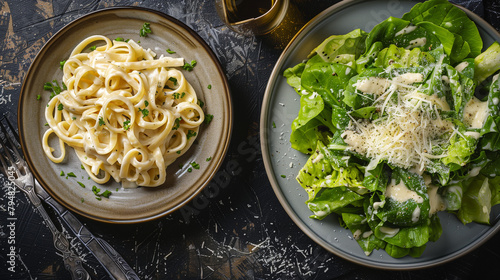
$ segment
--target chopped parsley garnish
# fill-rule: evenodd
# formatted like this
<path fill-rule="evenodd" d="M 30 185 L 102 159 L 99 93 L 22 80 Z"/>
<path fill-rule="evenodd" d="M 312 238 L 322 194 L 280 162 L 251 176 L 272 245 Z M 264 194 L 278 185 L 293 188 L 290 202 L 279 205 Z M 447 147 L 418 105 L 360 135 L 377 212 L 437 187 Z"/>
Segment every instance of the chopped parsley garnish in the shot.
<path fill-rule="evenodd" d="M 67 87 L 64 82 L 62 82 L 62 86 L 63 90 L 67 90 Z"/>
<path fill-rule="evenodd" d="M 176 118 L 174 122 L 174 124 L 172 128 L 172 130 L 177 130 L 180 126 L 180 122 L 182 119 L 182 117 L 178 117 L 180 118 Z"/>
<path fill-rule="evenodd" d="M 112 193 L 111 191 L 107 190 L 106 190 L 101 193 L 98 192 L 102 191 L 94 185 L 92 188 L 92 191 L 96 197 L 97 200 L 101 200 L 101 197 L 109 198 L 109 197 Z"/>
<path fill-rule="evenodd" d="M 121 42 L 125 41 L 124 38 L 120 37 L 115 38 L 115 41 L 120 41 Z"/>
<path fill-rule="evenodd" d="M 187 170 L 188 172 L 192 172 L 192 168 L 188 168 Z"/>
<path fill-rule="evenodd" d="M 130 120 L 127 120 L 123 122 L 123 126 L 124 130 L 129 130 L 130 126 Z"/>
<path fill-rule="evenodd" d="M 111 192 L 112 191 L 106 190 L 104 192 L 99 195 L 106 198 L 110 198 L 108 197 L 113 193 Z"/>
<path fill-rule="evenodd" d="M 147 106 L 148 108 L 149 103 L 146 99 L 144 102 L 146 108 Z"/>
<path fill-rule="evenodd" d="M 142 113 L 143 117 L 144 118 L 149 115 L 149 110 L 148 110 L 144 108 L 145 109 L 138 108 L 138 110 Z"/>
<path fill-rule="evenodd" d="M 48 82 L 46 82 L 43 86 L 44 90 L 50 91 L 54 90 L 51 88 L 53 87 L 52 83 Z"/>
<path fill-rule="evenodd" d="M 100 117 L 98 122 L 99 124 L 99 126 L 105 125 L 105 122 L 102 117 Z"/>
<path fill-rule="evenodd" d="M 85 188 L 85 185 L 82 183 L 78 181 L 76 182 L 83 188 Z"/>
<path fill-rule="evenodd" d="M 176 52 L 169 49 L 169 48 L 165 51 L 167 51 L 167 53 L 171 54 L 175 54 Z"/>
<path fill-rule="evenodd" d="M 174 99 L 179 99 L 184 97 L 186 93 L 185 92 L 179 93 L 177 93 L 177 92 L 173 94 Z"/>
<path fill-rule="evenodd" d="M 65 175 L 64 171 L 61 171 L 60 174 L 60 176 L 64 176 Z"/>
<path fill-rule="evenodd" d="M 210 84 L 206 87 L 209 89 L 213 88 L 212 87 L 212 85 Z"/>
<path fill-rule="evenodd" d="M 50 99 L 59 94 L 62 92 L 61 88 L 57 80 L 53 80 L 52 82 L 46 82 L 43 86 L 44 90 L 49 91 L 51 92 Z"/>
<path fill-rule="evenodd" d="M 213 157 L 210 157 L 206 158 L 206 160 L 207 162 L 211 160 L 212 158 Z"/>
<path fill-rule="evenodd" d="M 84 201 L 84 198 L 81 198 L 81 203 L 85 202 Z"/>
<path fill-rule="evenodd" d="M 175 153 L 180 154 L 181 154 L 181 151 L 180 150 Z"/>
<path fill-rule="evenodd" d="M 194 161 L 194 162 L 191 163 L 191 166 L 195 169 L 200 169 L 200 165 Z"/>
<path fill-rule="evenodd" d="M 204 123 L 208 124 L 212 121 L 214 116 L 210 114 L 206 114 L 205 116 Z"/>
<path fill-rule="evenodd" d="M 90 49 L 92 51 L 96 50 L 97 46 L 95 45 L 93 46 L 91 46 Z"/>
<path fill-rule="evenodd" d="M 187 138 L 188 139 L 197 135 L 197 133 L 195 131 L 189 130 L 188 129 Z"/>
<path fill-rule="evenodd" d="M 197 63 L 197 61 L 196 60 L 192 60 L 191 63 L 188 63 L 186 62 L 183 67 L 184 70 L 191 71 L 193 70 Z"/>
<path fill-rule="evenodd" d="M 286 178 L 286 175 L 281 175 L 282 178 Z"/>
<path fill-rule="evenodd" d="M 174 86 L 178 85 L 177 84 L 177 79 L 174 77 L 170 77 L 168 80 L 172 82 L 173 82 Z"/>
<path fill-rule="evenodd" d="M 147 22 L 143 24 L 143 26 L 140 31 L 140 35 L 141 37 L 145 37 L 149 36 L 147 34 L 152 32 L 150 27 L 150 23 L 147 23 Z"/>
<path fill-rule="evenodd" d="M 41 95 L 37 95 L 36 99 L 39 100 L 41 100 Z"/>
<path fill-rule="evenodd" d="M 276 128 L 276 125 L 274 121 L 273 122 L 272 124 L 273 128 Z"/>
<path fill-rule="evenodd" d="M 57 108 L 60 112 L 61 111 L 64 109 L 64 105 L 61 103 L 59 103 Z"/>
<path fill-rule="evenodd" d="M 66 60 L 61 61 L 59 62 L 60 66 L 61 71 L 62 70 L 64 66 L 64 65 L 66 62 Z"/>
<path fill-rule="evenodd" d="M 197 103 L 200 107 L 204 107 L 204 103 L 205 104 L 200 98 L 199 100 L 198 98 Z"/>
<path fill-rule="evenodd" d="M 71 177 L 77 177 L 73 172 L 70 172 L 66 174 L 68 175 L 66 176 Z"/>

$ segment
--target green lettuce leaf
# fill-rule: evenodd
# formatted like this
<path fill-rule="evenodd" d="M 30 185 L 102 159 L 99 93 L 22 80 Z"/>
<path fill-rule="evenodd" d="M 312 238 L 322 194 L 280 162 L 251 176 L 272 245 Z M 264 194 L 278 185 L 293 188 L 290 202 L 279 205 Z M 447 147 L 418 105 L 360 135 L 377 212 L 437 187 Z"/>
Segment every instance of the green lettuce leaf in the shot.
<path fill-rule="evenodd" d="M 500 45 L 498 42 L 494 42 L 488 49 L 479 55 L 475 59 L 475 79 L 477 83 L 480 83 L 500 69 Z"/>
<path fill-rule="evenodd" d="M 388 222 L 381 220 L 376 214 L 372 205 L 376 201 L 373 199 L 377 196 L 372 196 L 369 200 L 365 200 L 364 207 L 368 223 L 375 236 L 380 239 L 388 243 L 385 248 L 390 244 L 398 247 L 407 249 L 411 248 L 424 246 L 434 234 L 432 231 L 437 227 L 431 226 L 433 218 L 426 220 L 426 223 L 407 227 L 396 226 Z M 388 253 L 396 257 L 403 257 L 399 250 L 396 252 L 392 252 L 393 248 L 389 248 L 390 250 Z"/>
<path fill-rule="evenodd" d="M 295 89 L 297 93 L 301 94 L 302 89 L 301 88 L 301 76 L 303 72 L 305 67 L 305 63 L 300 63 L 295 66 L 287 69 L 284 72 L 284 77 L 287 78 L 287 83 Z"/>
<path fill-rule="evenodd" d="M 452 58 L 457 61 L 461 61 L 465 58 L 470 57 L 474 57 L 481 53 L 482 47 L 482 39 L 474 22 L 468 18 L 464 11 L 448 2 L 447 0 L 431 0 L 425 2 L 416 4 L 411 10 L 411 11 L 403 15 L 402 19 L 412 22 L 413 24 L 417 24 L 421 22 L 429 22 L 447 30 L 455 35 L 455 43 L 453 47 Z"/>
<path fill-rule="evenodd" d="M 372 65 L 375 60 L 378 56 L 378 54 L 384 47 L 383 43 L 379 41 L 376 41 L 378 42 L 373 43 L 365 53 L 356 60 L 356 69 L 359 74 L 363 73 L 370 65 Z"/>
<path fill-rule="evenodd" d="M 387 243 L 379 239 L 374 235 L 366 221 L 366 215 L 362 214 L 342 213 L 342 219 L 346 225 L 348 229 L 353 233 L 354 238 L 358 243 L 366 255 L 370 255 L 373 250 L 384 249 Z"/>
<path fill-rule="evenodd" d="M 365 46 L 364 44 L 367 33 L 360 29 L 356 29 L 345 35 L 333 35 L 326 39 L 308 55 L 308 59 L 317 54 L 323 61 L 328 62 L 346 64 L 353 64 L 358 57 L 365 51 Z"/>
<path fill-rule="evenodd" d="M 317 140 L 327 141 L 326 139 L 327 135 L 331 135 L 336 129 L 331 122 L 332 114 L 331 109 L 325 107 L 323 99 L 318 94 L 312 94 L 310 95 L 303 95 L 300 100 L 300 104 L 301 104 L 299 113 L 297 117 L 292 123 L 292 132 L 290 137 L 290 141 L 293 148 L 304 153 L 310 154 L 316 146 Z"/>
<path fill-rule="evenodd" d="M 463 166 L 470 162 L 471 157 L 475 151 L 478 140 L 472 136 L 466 133 L 464 126 L 458 128 L 459 133 L 457 133 L 452 137 L 451 137 L 449 146 L 447 148 L 447 157 L 442 158 L 442 162 L 447 165 L 451 167 L 451 171 L 459 169 Z"/>
<path fill-rule="evenodd" d="M 448 211 L 456 211 L 460 209 L 462 205 L 463 191 L 462 185 L 461 183 L 457 183 L 455 184 L 442 187 L 442 192 L 441 196 L 444 202 L 445 202 L 447 212 Z"/>
<path fill-rule="evenodd" d="M 411 198 L 401 202 L 391 197 L 385 197 L 385 199 L 379 207 L 372 205 L 375 210 L 376 208 L 376 215 L 383 221 L 389 222 L 393 225 L 403 227 L 416 225 L 424 223 L 428 220 L 430 205 L 427 193 L 427 187 L 422 176 L 419 175 L 401 168 L 394 168 L 392 175 L 396 185 L 402 183 L 411 191 L 415 192 L 421 199 L 420 201 Z"/>
<path fill-rule="evenodd" d="M 374 95 L 370 94 L 358 93 L 356 89 L 355 84 L 359 81 L 371 77 L 375 77 L 379 75 L 384 70 L 381 68 L 373 68 L 365 71 L 362 74 L 355 76 L 349 80 L 348 84 L 345 89 L 343 93 L 343 103 L 352 108 L 356 110 L 361 108 L 366 107 L 371 105 L 375 99 Z"/>
<path fill-rule="evenodd" d="M 492 194 L 489 185 L 489 179 L 482 176 L 472 178 L 467 184 L 464 183 L 465 192 L 462 199 L 462 203 L 461 207 L 458 211 L 457 216 L 462 223 L 465 224 L 473 222 L 489 224 L 489 218 L 490 218 Z"/>
<path fill-rule="evenodd" d="M 422 50 L 429 51 L 441 46 L 443 47 L 445 53 L 449 56 L 452 52 L 453 47 L 455 40 L 455 35 L 444 28 L 438 26 L 430 22 L 425 21 L 419 22 L 414 25 L 409 21 L 392 17 L 389 18 L 375 26 L 369 34 L 366 40 L 366 49 L 370 50 L 372 44 L 378 41 L 382 42 L 383 46 L 388 48 L 391 44 L 399 47 L 412 49 L 417 47 Z"/>
<path fill-rule="evenodd" d="M 334 151 L 330 151 L 321 141 L 319 141 L 315 150 L 304 166 L 299 172 L 296 178 L 299 183 L 306 191 L 314 196 L 322 188 L 347 187 L 362 193 L 366 193 L 367 189 L 362 185 L 363 175 L 357 167 L 353 165 L 350 166 L 346 163 L 341 163 L 343 156 L 335 155 Z M 359 191 L 359 188 L 364 189 L 366 191 Z M 343 167 L 336 164 L 340 163 Z"/>
<path fill-rule="evenodd" d="M 364 197 L 349 189 L 345 187 L 336 187 L 334 188 L 322 188 L 317 195 L 313 198 L 306 201 L 308 207 L 314 214 L 310 217 L 312 218 L 320 220 L 355 201 L 362 200 Z"/>
<path fill-rule="evenodd" d="M 351 67 L 342 64 L 322 62 L 324 63 L 312 63 L 309 61 L 306 65 L 301 77 L 301 86 L 310 93 L 316 93 L 320 95 L 327 105 L 331 107 L 335 105 L 340 106 L 344 106 L 341 102 L 342 96 L 342 92 L 347 85 L 349 81 L 356 73 Z"/>
<path fill-rule="evenodd" d="M 480 144 L 481 148 L 485 150 L 496 151 L 500 150 L 500 109 L 498 106 L 500 98 L 500 80 L 499 75 L 495 75 L 492 79 L 489 89 L 487 104 L 488 108 L 488 114 L 481 130 L 482 137 L 480 140 Z"/>

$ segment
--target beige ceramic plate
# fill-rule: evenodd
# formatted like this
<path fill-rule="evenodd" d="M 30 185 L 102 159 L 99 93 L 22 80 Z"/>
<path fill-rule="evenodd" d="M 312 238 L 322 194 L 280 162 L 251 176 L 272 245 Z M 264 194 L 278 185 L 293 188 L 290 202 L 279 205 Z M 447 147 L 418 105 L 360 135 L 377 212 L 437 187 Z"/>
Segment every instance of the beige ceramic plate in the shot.
<path fill-rule="evenodd" d="M 178 209 L 203 190 L 220 166 L 228 147 L 232 126 L 232 108 L 227 80 L 217 58 L 205 42 L 191 29 L 177 20 L 163 14 L 149 10 L 134 8 L 118 8 L 98 11 L 82 17 L 67 25 L 50 39 L 36 57 L 27 74 L 21 92 L 18 111 L 19 130 L 24 154 L 30 167 L 36 178 L 52 197 L 74 212 L 96 220 L 115 223 L 132 223 L 150 220 L 167 214 Z M 205 113 L 215 115 L 213 120 L 209 125 L 203 124 L 195 144 L 188 152 L 167 168 L 167 182 L 162 186 L 155 188 L 119 189 L 120 185 L 111 180 L 105 185 L 98 185 L 89 179 L 73 151 L 68 152 L 65 161 L 60 164 L 53 164 L 42 151 L 41 140 L 46 129 L 45 125 L 44 110 L 50 94 L 43 90 L 43 83 L 54 80 L 62 81 L 62 72 L 59 68 L 59 62 L 66 59 L 74 47 L 85 38 L 96 34 L 105 35 L 112 39 L 119 37 L 133 39 L 145 48 L 150 48 L 158 54 L 168 55 L 166 49 L 177 51 L 170 56 L 183 57 L 186 61 L 197 60 L 197 64 L 192 72 L 183 71 L 186 77 L 195 89 L 199 98 L 206 103 Z M 113 193 L 109 199 L 96 200 L 91 189 L 94 184 L 103 190 L 109 190 Z M 152 30 L 147 38 L 139 37 L 139 31 L 145 22 L 149 22 Z M 200 168 L 188 172 L 188 164 L 194 161 L 200 164 Z M 74 173 L 77 177 L 60 176 L 61 171 Z M 77 182 L 83 183 L 87 188 L 82 188 Z M 43 100 L 37 100 L 37 95 L 41 95 Z"/>

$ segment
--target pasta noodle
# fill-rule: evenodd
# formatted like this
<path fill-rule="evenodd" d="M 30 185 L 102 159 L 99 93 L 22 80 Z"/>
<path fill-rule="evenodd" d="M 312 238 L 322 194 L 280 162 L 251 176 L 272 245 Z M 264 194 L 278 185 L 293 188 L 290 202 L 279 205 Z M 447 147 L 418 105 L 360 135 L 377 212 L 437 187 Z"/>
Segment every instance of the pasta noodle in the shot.
<path fill-rule="evenodd" d="M 86 171 L 95 182 L 101 184 L 108 182 L 111 177 L 125 188 L 141 186 L 152 187 L 161 185 L 166 181 L 166 167 L 188 150 L 197 136 L 199 127 L 204 120 L 203 110 L 198 104 L 198 99 L 195 91 L 185 78 L 182 72 L 174 68 L 185 65 L 182 58 L 161 57 L 157 59 L 151 50 L 146 50 L 133 41 L 112 41 L 104 36 L 96 35 L 87 38 L 77 45 L 63 66 L 63 83 L 67 88 L 50 100 L 45 111 L 45 117 L 49 128 L 44 134 L 42 144 L 44 152 L 51 161 L 58 163 L 64 160 L 66 153 L 65 144 L 73 148 Z M 58 137 L 60 156 L 54 156 L 55 149 L 49 145 L 49 138 L 53 133 Z M 104 45 L 96 47 L 92 52 L 83 52 L 87 46 L 103 41 Z"/>

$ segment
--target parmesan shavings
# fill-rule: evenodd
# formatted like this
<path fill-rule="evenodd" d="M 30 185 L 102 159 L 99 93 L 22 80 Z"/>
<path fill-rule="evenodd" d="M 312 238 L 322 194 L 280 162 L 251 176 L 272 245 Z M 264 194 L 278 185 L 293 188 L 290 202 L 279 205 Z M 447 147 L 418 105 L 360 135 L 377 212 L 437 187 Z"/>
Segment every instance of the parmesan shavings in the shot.
<path fill-rule="evenodd" d="M 423 75 L 416 73 L 407 73 L 392 79 L 365 79 L 354 86 L 364 93 L 371 93 L 378 96 L 373 105 L 382 117 L 374 120 L 356 120 L 352 117 L 349 125 L 342 135 L 344 140 L 352 150 L 376 161 L 370 164 L 371 169 L 375 167 L 378 161 L 386 160 L 393 165 L 408 169 L 414 167 L 423 171 L 430 160 L 445 157 L 447 153 L 439 154 L 433 154 L 433 147 L 445 145 L 449 142 L 449 137 L 443 137 L 456 132 L 454 125 L 449 121 L 440 119 L 439 110 L 449 110 L 448 104 L 437 96 L 430 96 L 420 92 L 418 87 L 411 85 L 423 81 Z"/>

